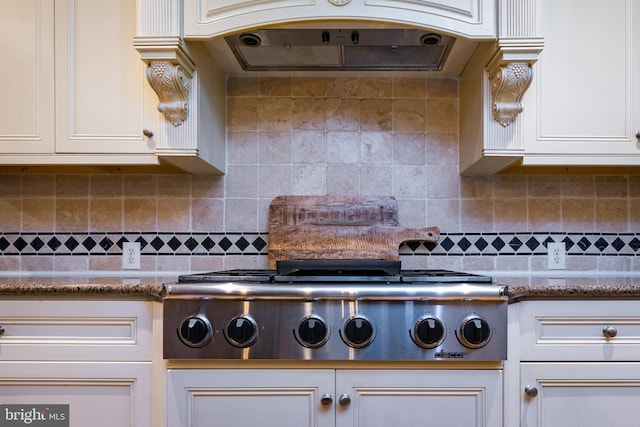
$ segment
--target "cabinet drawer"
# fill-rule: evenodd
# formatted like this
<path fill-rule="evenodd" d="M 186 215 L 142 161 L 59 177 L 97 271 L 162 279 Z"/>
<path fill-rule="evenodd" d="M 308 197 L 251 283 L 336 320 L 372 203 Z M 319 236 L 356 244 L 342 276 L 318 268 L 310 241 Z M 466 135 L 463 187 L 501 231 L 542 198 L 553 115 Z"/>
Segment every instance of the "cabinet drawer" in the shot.
<path fill-rule="evenodd" d="M 0 301 L 0 325 L 5 331 L 0 337 L 0 360 L 105 360 L 125 360 L 136 361 L 151 360 L 152 346 L 152 303 L 145 301 L 48 301 L 31 300 L 9 301 Z"/>
<path fill-rule="evenodd" d="M 526 301 L 518 304 L 520 337 L 520 356 L 522 361 L 636 361 L 640 360 L 640 301 Z"/>

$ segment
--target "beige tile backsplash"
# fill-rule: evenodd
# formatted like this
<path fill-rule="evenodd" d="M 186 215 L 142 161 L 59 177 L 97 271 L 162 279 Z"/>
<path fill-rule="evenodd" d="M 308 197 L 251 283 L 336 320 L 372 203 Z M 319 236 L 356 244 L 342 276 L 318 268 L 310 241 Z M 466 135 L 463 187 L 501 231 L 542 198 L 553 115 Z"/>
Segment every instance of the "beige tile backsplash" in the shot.
<path fill-rule="evenodd" d="M 528 175 L 508 175 L 488 177 L 461 177 L 458 172 L 458 85 L 456 79 L 383 78 L 230 78 L 227 85 L 228 169 L 226 176 L 150 175 L 0 175 L 0 232 L 174 231 L 181 232 L 265 232 L 268 206 L 273 197 L 284 194 L 393 195 L 398 199 L 401 225 L 409 227 L 440 226 L 444 233 L 529 231 L 610 232 L 640 232 L 640 177 Z M 6 270 L 120 270 L 119 257 L 13 257 L 3 257 L 0 266 Z M 265 266 L 261 257 L 157 257 L 143 257 L 143 270 L 181 271 L 240 266 Z M 488 270 L 546 270 L 545 257 L 494 256 L 490 257 L 443 257 L 429 262 L 453 268 Z M 635 257 L 586 257 L 570 261 L 574 269 L 640 269 Z"/>

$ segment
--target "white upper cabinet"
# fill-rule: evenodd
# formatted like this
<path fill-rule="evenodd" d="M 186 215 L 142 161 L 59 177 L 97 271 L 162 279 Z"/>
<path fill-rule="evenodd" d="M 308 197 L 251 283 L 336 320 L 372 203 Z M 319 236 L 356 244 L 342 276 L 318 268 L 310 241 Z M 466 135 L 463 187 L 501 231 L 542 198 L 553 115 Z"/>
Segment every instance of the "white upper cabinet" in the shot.
<path fill-rule="evenodd" d="M 0 54 L 4 63 L 0 85 L 0 147 L 1 153 L 14 152 L 49 153 L 54 151 L 54 34 L 53 17 L 54 11 L 53 2 L 49 0 L 0 0 Z"/>
<path fill-rule="evenodd" d="M 155 95 L 144 79 L 144 66 L 132 42 L 136 27 L 134 3 L 129 0 L 111 0 L 107 2 L 99 0 L 65 1 L 57 2 L 55 18 L 56 86 L 56 153 L 154 153 L 153 141 L 143 134 L 143 129 L 147 128 L 157 132 L 159 114 L 155 108 Z"/>
<path fill-rule="evenodd" d="M 468 174 L 487 174 L 499 172 L 515 163 L 545 171 L 550 166 L 576 167 L 581 166 L 593 167 L 640 166 L 640 25 L 640 0 L 538 0 L 535 12 L 540 17 L 536 21 L 537 30 L 544 39 L 544 48 L 532 68 L 533 78 L 521 102 L 522 111 L 514 122 L 505 126 L 497 124 L 492 116 L 497 108 L 491 97 L 495 85 L 485 83 L 484 89 L 477 86 L 481 70 L 487 75 L 486 66 L 491 60 L 491 49 L 479 49 L 461 78 L 461 172 Z"/>
<path fill-rule="evenodd" d="M 523 117 L 526 129 L 524 165 L 640 165 L 640 128 L 640 0 L 612 0 L 605 2 L 594 0 L 545 0 L 540 2 L 542 10 L 541 26 L 545 39 L 545 47 L 534 69 L 535 75 Z"/>
<path fill-rule="evenodd" d="M 224 127 L 216 117 L 224 117 L 224 102 L 202 102 L 198 92 L 204 87 L 218 91 L 224 101 L 224 76 L 211 73 L 201 80 L 194 80 L 186 90 L 192 92 L 191 100 L 182 102 L 184 109 L 211 115 L 211 119 L 202 117 L 202 130 L 196 117 L 188 126 L 168 122 L 158 110 L 159 99 L 146 77 L 147 68 L 133 42 L 137 29 L 136 2 L 131 0 L 26 0 L 22 1 L 0 0 L 0 51 L 5 65 L 0 85 L 0 95 L 3 101 L 0 106 L 0 166 L 156 166 L 165 162 L 187 172 L 219 173 L 224 170 Z M 160 80 L 180 77 L 163 75 L 161 66 L 149 72 Z"/>

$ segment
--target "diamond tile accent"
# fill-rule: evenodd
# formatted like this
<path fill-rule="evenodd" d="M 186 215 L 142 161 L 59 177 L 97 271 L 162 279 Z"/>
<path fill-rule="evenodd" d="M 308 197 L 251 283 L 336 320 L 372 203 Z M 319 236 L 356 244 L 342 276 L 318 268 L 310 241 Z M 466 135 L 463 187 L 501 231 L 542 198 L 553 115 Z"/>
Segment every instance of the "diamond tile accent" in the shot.
<path fill-rule="evenodd" d="M 53 237 L 47 242 L 47 246 L 54 251 L 56 251 L 62 244 L 56 237 Z M 14 242 L 14 246 L 16 246 Z M 17 249 L 21 250 L 20 248 Z"/>
<path fill-rule="evenodd" d="M 159 251 L 165 244 L 162 239 L 158 236 L 151 240 L 150 245 L 157 251 Z"/>
<path fill-rule="evenodd" d="M 449 237 L 445 237 L 440 243 L 440 247 L 441 246 L 446 250 L 444 251 L 448 251 L 455 245 L 454 243 Z"/>
<path fill-rule="evenodd" d="M 198 246 L 198 242 L 192 237 L 189 237 L 184 243 L 187 248 L 192 251 Z"/>
<path fill-rule="evenodd" d="M 209 237 L 207 237 L 203 240 L 202 245 L 207 251 L 210 251 L 216 245 L 214 241 Z"/>
<path fill-rule="evenodd" d="M 421 245 L 422 244 L 418 241 L 408 241 L 410 242 L 406 242 L 406 246 L 413 252 L 415 252 Z"/>
<path fill-rule="evenodd" d="M 71 251 L 72 251 L 80 245 L 80 244 L 75 238 L 71 237 L 65 241 L 63 245 Z M 32 241 L 32 245 L 33 247 L 33 243 Z"/>
<path fill-rule="evenodd" d="M 179 239 L 178 239 L 174 236 L 168 241 L 167 245 L 174 251 L 176 251 L 182 244 Z"/>
<path fill-rule="evenodd" d="M 33 239 L 30 244 L 32 248 L 33 248 L 37 251 L 39 251 L 43 247 L 45 246 L 45 242 L 41 239 L 38 237 L 37 237 Z"/>
<path fill-rule="evenodd" d="M 21 251 L 27 246 L 27 242 L 21 237 L 19 237 L 13 242 L 13 246 L 20 251 Z"/>
<path fill-rule="evenodd" d="M 601 251 L 604 251 L 609 245 L 606 240 L 601 237 L 593 244 Z"/>
<path fill-rule="evenodd" d="M 159 254 L 185 256 L 196 255 L 223 256 L 228 254 L 241 255 L 268 255 L 268 233 L 261 232 L 257 233 L 157 232 L 144 232 L 60 233 L 44 232 L 0 233 L 0 255 L 77 255 L 82 254 L 100 256 L 122 254 L 122 243 L 130 241 L 140 242 L 143 256 L 155 256 Z M 439 241 L 435 243 L 429 242 L 411 241 L 403 243 L 400 248 L 401 255 L 446 256 L 498 256 L 503 255 L 534 256 L 547 254 L 547 244 L 551 241 L 564 242 L 569 255 L 614 256 L 640 256 L 640 233 L 570 233 L 514 232 L 458 233 L 442 233 Z"/>
<path fill-rule="evenodd" d="M 591 246 L 591 242 L 585 237 L 584 237 L 580 239 L 577 244 L 583 251 L 585 251 Z"/>
<path fill-rule="evenodd" d="M 496 237 L 491 243 L 491 246 L 497 250 L 498 251 L 500 251 L 506 244 L 500 237 Z"/>
<path fill-rule="evenodd" d="M 612 247 L 617 250 L 616 251 L 620 252 L 625 246 L 625 244 L 623 240 L 618 237 L 612 243 Z"/>
<path fill-rule="evenodd" d="M 231 246 L 232 248 L 233 243 L 226 237 L 224 237 L 218 244 L 224 251 L 228 251 Z"/>
<path fill-rule="evenodd" d="M 257 237 L 252 243 L 252 245 L 256 250 L 260 251 L 266 247 L 267 246 L 267 242 L 263 239 L 261 237 Z"/>
<path fill-rule="evenodd" d="M 566 246 L 566 250 L 568 253 L 571 249 L 571 248 L 575 246 L 575 244 L 571 238 L 567 237 L 562 240 L 565 244 Z"/>
<path fill-rule="evenodd" d="M 108 251 L 113 245 L 114 244 L 112 240 L 111 241 L 108 237 L 104 237 L 101 241 L 100 239 L 99 245 L 104 251 Z"/>
<path fill-rule="evenodd" d="M 0 251 L 5 251 L 11 244 L 5 237 L 1 237 L 3 238 L 0 238 Z"/>
<path fill-rule="evenodd" d="M 480 237 L 473 245 L 481 251 L 483 251 L 489 244 L 484 238 Z"/>
<path fill-rule="evenodd" d="M 464 237 L 458 242 L 458 246 L 464 251 L 468 250 L 471 246 L 471 242 L 465 237 Z"/>
<path fill-rule="evenodd" d="M 534 237 L 530 237 L 525 243 L 526 246 L 532 251 L 533 251 L 542 244 Z"/>
<path fill-rule="evenodd" d="M 514 237 L 514 238 L 510 240 L 508 244 L 514 251 L 518 251 L 523 245 L 523 242 L 519 239 L 516 237 Z"/>
<path fill-rule="evenodd" d="M 90 238 L 92 237 L 86 237 L 82 242 L 83 248 L 84 246 L 87 250 L 91 251 L 97 244 L 94 239 Z"/>
<path fill-rule="evenodd" d="M 235 243 L 236 246 L 242 251 L 243 251 L 250 245 L 248 241 L 243 237 L 240 237 Z"/>

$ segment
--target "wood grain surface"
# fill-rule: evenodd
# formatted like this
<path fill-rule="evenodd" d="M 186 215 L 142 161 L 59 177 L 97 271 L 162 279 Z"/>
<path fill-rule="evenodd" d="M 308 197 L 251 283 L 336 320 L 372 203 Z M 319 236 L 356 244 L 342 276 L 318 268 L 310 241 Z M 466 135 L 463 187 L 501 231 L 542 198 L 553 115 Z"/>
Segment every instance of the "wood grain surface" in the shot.
<path fill-rule="evenodd" d="M 275 268 L 277 260 L 297 259 L 399 259 L 399 245 L 406 241 L 418 241 L 437 242 L 440 232 L 438 227 L 416 228 L 403 228 L 398 225 L 398 210 L 396 198 L 388 196 L 281 196 L 274 199 L 270 205 L 268 229 L 269 233 L 269 244 L 268 248 L 269 268 Z"/>

